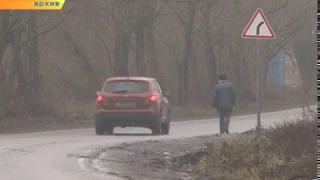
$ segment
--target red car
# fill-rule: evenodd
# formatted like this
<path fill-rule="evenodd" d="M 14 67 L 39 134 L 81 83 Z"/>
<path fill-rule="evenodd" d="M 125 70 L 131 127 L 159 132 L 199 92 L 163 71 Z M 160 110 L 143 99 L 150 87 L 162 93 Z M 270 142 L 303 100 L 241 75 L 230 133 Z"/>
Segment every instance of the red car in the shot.
<path fill-rule="evenodd" d="M 170 124 L 170 111 L 169 102 L 167 98 L 170 95 L 167 93 L 163 94 L 159 85 L 156 79 L 147 77 L 133 77 L 129 76 L 127 77 L 113 77 L 106 79 L 106 80 L 101 91 L 97 92 L 95 119 L 95 131 L 97 135 L 106 134 L 113 134 L 114 127 L 143 127 L 151 129 L 153 134 L 157 135 L 162 134 L 169 134 Z"/>

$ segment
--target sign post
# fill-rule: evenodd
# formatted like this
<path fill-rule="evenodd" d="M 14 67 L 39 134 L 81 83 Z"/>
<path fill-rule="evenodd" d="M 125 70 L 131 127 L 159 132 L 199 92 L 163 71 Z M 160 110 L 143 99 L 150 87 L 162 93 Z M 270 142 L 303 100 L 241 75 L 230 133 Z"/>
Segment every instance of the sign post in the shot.
<path fill-rule="evenodd" d="M 256 70 L 256 98 L 257 118 L 257 131 L 260 136 L 261 128 L 261 118 L 260 97 L 260 39 L 274 39 L 276 38 L 275 34 L 268 21 L 262 10 L 263 9 L 258 8 L 251 18 L 250 20 L 244 29 L 241 35 L 242 38 L 247 39 L 256 39 L 256 52 L 257 60 L 256 65 L 257 63 Z"/>
<path fill-rule="evenodd" d="M 261 116 L 260 99 L 260 57 L 260 43 L 258 38 L 256 41 L 256 54 L 257 58 L 256 67 L 256 101 L 257 117 L 257 131 L 260 136 L 261 120 Z"/>

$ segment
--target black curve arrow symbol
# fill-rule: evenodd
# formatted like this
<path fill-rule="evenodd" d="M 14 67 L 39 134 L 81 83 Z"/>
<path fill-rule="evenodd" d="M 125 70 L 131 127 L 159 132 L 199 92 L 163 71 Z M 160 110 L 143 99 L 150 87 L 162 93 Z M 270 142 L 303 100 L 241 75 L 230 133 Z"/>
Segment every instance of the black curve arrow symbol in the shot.
<path fill-rule="evenodd" d="M 256 34 L 259 35 L 260 33 L 260 27 L 265 23 L 263 21 L 259 23 L 256 29 Z"/>

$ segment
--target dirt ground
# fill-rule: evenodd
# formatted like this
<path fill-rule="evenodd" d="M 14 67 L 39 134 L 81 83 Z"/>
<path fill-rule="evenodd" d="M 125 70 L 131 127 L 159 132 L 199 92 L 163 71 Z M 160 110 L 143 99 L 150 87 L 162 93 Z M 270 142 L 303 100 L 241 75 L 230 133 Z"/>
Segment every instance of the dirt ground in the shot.
<path fill-rule="evenodd" d="M 91 119 L 82 119 L 67 117 L 62 117 L 49 115 L 47 116 L 40 116 L 36 117 L 32 116 L 20 117 L 11 117 L 0 120 L 0 134 L 9 134 L 20 133 L 37 132 L 41 131 L 60 130 L 71 129 L 84 128 L 93 127 L 95 122 Z"/>
<path fill-rule="evenodd" d="M 129 144 L 125 143 L 112 147 L 105 148 L 95 153 L 95 156 L 85 157 L 91 159 L 95 164 L 96 171 L 107 173 L 128 180 L 204 180 L 197 178 L 194 167 L 205 152 L 206 144 L 229 139 L 236 135 L 214 135 L 212 136 L 204 136 L 179 140 L 153 141 L 149 141 Z"/>

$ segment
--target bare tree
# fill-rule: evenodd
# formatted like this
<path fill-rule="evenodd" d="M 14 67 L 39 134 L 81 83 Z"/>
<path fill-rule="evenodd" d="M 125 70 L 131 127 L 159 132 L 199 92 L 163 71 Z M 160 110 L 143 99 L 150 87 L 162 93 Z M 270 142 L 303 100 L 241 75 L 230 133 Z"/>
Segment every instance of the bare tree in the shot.
<path fill-rule="evenodd" d="M 312 23 L 307 21 L 312 16 L 310 12 L 311 0 L 304 2 L 297 0 L 270 0 L 272 2 L 235 0 L 228 1 L 216 0 L 205 1 L 199 0 L 187 1 L 166 0 L 162 1 L 146 0 L 99 0 L 92 2 L 82 1 L 70 15 L 61 13 L 55 18 L 43 12 L 31 13 L 27 12 L 7 11 L 0 12 L 0 82 L 1 114 L 11 111 L 36 114 L 38 113 L 37 107 L 41 106 L 43 94 L 50 91 L 62 100 L 80 99 L 84 102 L 91 101 L 97 88 L 99 88 L 105 78 L 112 75 L 119 76 L 133 75 L 136 71 L 138 75 L 156 77 L 164 88 L 173 92 L 171 103 L 183 106 L 191 103 L 201 105 L 208 100 L 209 90 L 216 83 L 218 72 L 227 73 L 239 93 L 239 97 L 255 99 L 255 75 L 256 59 L 254 41 L 244 40 L 240 37 L 241 32 L 252 14 L 257 7 L 262 7 L 277 36 L 275 40 L 261 41 L 261 57 L 262 67 L 261 82 L 262 92 L 265 88 L 269 61 L 287 44 L 293 43 L 298 66 L 305 86 L 312 86 L 313 82 L 308 82 L 309 77 L 315 76 L 314 57 L 310 56 L 315 53 L 314 42 L 308 40 L 312 38 L 310 27 Z M 16 109 L 19 98 L 25 98 L 27 104 Z M 41 55 L 40 51 L 45 43 L 46 54 Z M 46 97 L 51 106 L 50 97 Z M 60 90 L 53 90 L 56 85 Z M 73 5 L 68 2 L 65 7 Z M 68 20 L 61 25 L 63 19 Z"/>
<path fill-rule="evenodd" d="M 17 115 L 22 114 L 37 114 L 41 108 L 40 98 L 41 78 L 39 66 L 40 61 L 39 56 L 39 49 L 38 45 L 40 36 L 49 32 L 59 25 L 57 24 L 50 24 L 46 22 L 43 24 L 37 22 L 37 14 L 28 12 L 18 11 L 8 11 L 3 14 L 2 23 L 8 24 L 3 28 L 6 28 L 6 38 L 4 38 L 5 42 L 2 42 L 4 46 L 3 53 L 0 63 L 1 67 L 6 66 L 7 71 L 2 71 L 2 83 L 1 92 L 3 106 L 0 107 L 2 111 L 2 115 L 5 114 Z M 12 54 L 12 59 L 7 56 Z M 6 58 L 4 55 L 5 51 L 7 54 Z"/>
<path fill-rule="evenodd" d="M 186 105 L 188 101 L 188 97 L 189 93 L 188 89 L 189 79 L 189 64 L 191 60 L 192 62 L 194 58 L 193 47 L 193 42 L 194 22 L 195 16 L 198 4 L 198 1 L 189 1 L 185 4 L 187 4 L 187 9 L 186 14 L 185 16 L 176 10 L 177 15 L 184 29 L 184 50 L 181 63 L 179 66 L 179 88 L 178 101 L 179 105 Z"/>
<path fill-rule="evenodd" d="M 1 65 L 6 48 L 9 42 L 12 37 L 11 29 L 13 24 L 12 23 L 10 20 L 11 15 L 12 15 L 10 11 L 1 11 L 0 15 L 1 17 L 1 27 L 0 34 L 1 38 L 0 43 L 0 63 Z"/>
<path fill-rule="evenodd" d="M 208 93 L 211 93 L 212 88 L 217 82 L 217 75 L 218 71 L 217 62 L 217 55 L 214 49 L 218 45 L 221 49 L 221 46 L 223 41 L 222 40 L 224 36 L 223 29 L 223 16 L 220 14 L 223 12 L 223 8 L 220 7 L 222 6 L 217 6 L 217 4 L 221 1 L 217 0 L 214 0 L 216 1 L 208 1 L 204 3 L 202 8 L 200 8 L 202 17 L 203 17 L 203 26 L 204 26 L 203 30 L 202 41 L 204 42 L 205 48 L 205 55 L 209 81 L 209 88 L 207 88 L 211 91 Z M 214 30 L 215 28 L 216 32 L 214 32 L 213 28 Z M 214 7 L 219 7 L 217 8 Z"/>
<path fill-rule="evenodd" d="M 78 66 L 83 75 L 86 77 L 89 87 L 85 88 L 87 92 L 94 92 L 98 86 L 99 85 L 100 85 L 99 79 L 94 68 L 86 51 L 69 31 L 62 28 L 61 29 L 61 30 L 63 41 L 67 46 L 67 49 L 70 50 L 70 51 L 74 58 L 75 62 Z M 74 92 L 78 91 L 79 87 L 75 84 L 78 82 L 72 82 L 72 80 L 67 78 L 62 78 L 62 80 L 66 82 L 66 84 L 70 85 L 74 91 Z"/>
<path fill-rule="evenodd" d="M 12 25 L 12 21 L 10 21 L 11 14 L 10 11 L 1 11 L 0 14 L 1 19 L 0 34 L 0 81 L 2 85 L 0 87 L 0 99 L 2 99 L 0 102 L 0 119 L 2 115 L 3 116 L 6 110 L 4 109 L 6 106 L 7 99 L 8 99 L 6 91 L 5 86 L 3 86 L 7 77 L 4 71 L 2 63 L 3 61 L 4 55 L 11 38 L 12 38 L 12 31 L 11 33 Z"/>
<path fill-rule="evenodd" d="M 138 75 L 143 76 L 147 75 L 146 74 L 145 59 L 145 33 L 147 22 L 149 17 L 148 16 L 147 10 L 151 1 L 149 0 L 142 0 L 141 3 L 137 2 L 136 14 L 135 21 L 135 26 L 134 31 L 136 39 L 136 44 L 135 48 L 136 48 L 135 58 L 137 70 Z"/>
<path fill-rule="evenodd" d="M 131 15 L 134 9 L 132 8 L 133 2 L 125 0 L 121 0 L 117 1 L 112 1 L 111 3 L 113 12 L 112 13 L 112 18 L 115 25 L 115 33 L 114 56 L 115 61 L 114 66 L 114 72 L 113 72 L 115 76 L 125 76 L 129 75 L 129 49 L 131 40 L 131 36 L 133 31 L 132 26 L 133 28 L 133 18 Z"/>
<path fill-rule="evenodd" d="M 293 41 L 293 47 L 298 67 L 300 72 L 303 85 L 306 90 L 316 86 L 316 83 L 314 83 L 314 78 L 316 77 L 316 65 L 315 67 L 317 56 L 316 57 L 317 52 L 316 45 L 317 43 L 316 38 L 317 34 L 316 31 L 316 27 L 313 23 L 317 20 L 316 19 L 315 15 L 311 18 L 308 16 L 304 18 L 304 22 L 308 23 L 308 25 L 302 26 L 303 28 L 297 35 L 297 36 Z M 310 16 L 313 16 L 311 14 L 316 14 L 311 12 L 316 12 L 315 7 L 312 8 L 308 8 L 308 9 L 310 13 Z"/>
<path fill-rule="evenodd" d="M 28 97 L 29 101 L 28 103 L 32 114 L 37 114 L 38 110 L 41 105 L 40 98 L 40 92 L 42 85 L 42 77 L 40 73 L 40 69 L 39 64 L 40 64 L 39 49 L 39 38 L 37 34 L 38 33 L 37 28 L 38 22 L 37 24 L 37 19 L 36 14 L 31 14 L 29 23 L 27 24 L 26 28 L 27 38 L 30 39 L 26 48 L 27 50 L 27 68 L 26 66 L 27 72 L 26 71 L 27 77 L 27 83 Z"/>
<path fill-rule="evenodd" d="M 154 18 L 147 24 L 146 29 L 146 57 L 148 64 L 149 72 L 148 74 L 152 77 L 153 77 L 157 78 L 162 87 L 165 86 L 165 85 L 161 76 L 162 75 L 160 72 L 160 68 L 157 55 L 158 55 L 156 48 L 155 40 L 154 27 L 154 20 L 160 12 L 160 11 L 157 12 L 158 3 L 155 1 L 153 1 L 153 2 L 149 7 L 147 10 L 147 16 Z M 160 9 L 162 9 L 161 6 Z"/>

